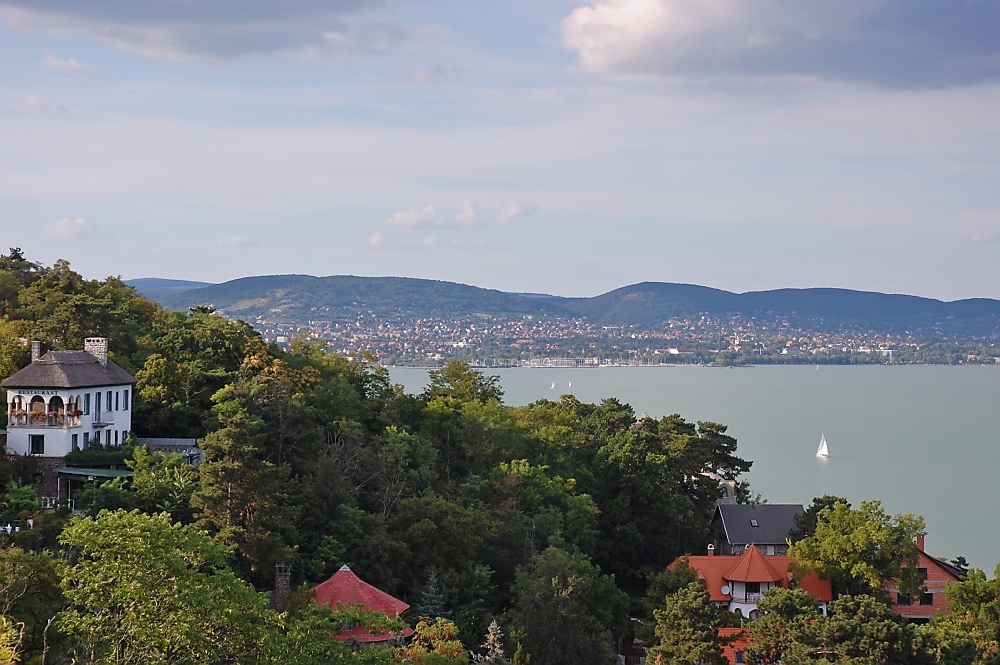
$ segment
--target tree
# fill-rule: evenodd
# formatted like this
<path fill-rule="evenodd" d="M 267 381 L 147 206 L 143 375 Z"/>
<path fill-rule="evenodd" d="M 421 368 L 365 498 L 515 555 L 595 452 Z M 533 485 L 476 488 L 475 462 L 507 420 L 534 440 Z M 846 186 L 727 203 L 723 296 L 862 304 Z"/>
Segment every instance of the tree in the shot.
<path fill-rule="evenodd" d="M 438 580 L 436 571 L 432 569 L 429 574 L 427 584 L 422 594 L 421 600 L 417 609 L 423 617 L 435 618 L 447 616 L 444 607 L 444 599 L 438 586 Z"/>
<path fill-rule="evenodd" d="M 812 504 L 802 513 L 794 517 L 794 527 L 789 536 L 789 540 L 794 543 L 814 535 L 815 533 L 819 513 L 827 507 L 831 507 L 838 503 L 840 503 L 850 508 L 851 504 L 844 498 L 831 495 L 825 495 L 821 497 L 814 498 Z"/>
<path fill-rule="evenodd" d="M 831 655 L 829 659 L 843 665 L 905 664 L 909 663 L 918 664 L 926 660 L 915 635 L 914 627 L 893 612 L 885 602 L 870 595 L 844 595 L 830 604 L 828 618 L 813 624 L 817 641 L 817 653 Z M 795 665 L 786 659 L 786 665 Z"/>
<path fill-rule="evenodd" d="M 532 567 L 520 570 L 514 590 L 515 600 L 512 616 L 511 636 L 516 646 L 513 662 L 520 663 L 544 663 L 548 665 L 593 665 L 607 662 L 608 652 L 601 632 L 608 628 L 614 635 L 623 635 L 627 626 L 627 597 L 615 587 L 613 578 L 604 575 L 584 556 L 571 554 L 550 546 L 536 558 Z"/>
<path fill-rule="evenodd" d="M 952 614 L 941 621 L 971 637 L 975 644 L 977 654 L 975 662 L 979 665 L 995 665 L 1000 662 L 1000 565 L 998 565 L 993 579 L 988 579 L 981 570 L 971 569 L 964 581 L 947 586 L 946 593 Z"/>
<path fill-rule="evenodd" d="M 222 428 L 206 436 L 201 445 L 207 458 L 199 467 L 200 483 L 190 502 L 200 513 L 199 525 L 216 534 L 219 542 L 234 549 L 236 568 L 251 582 L 263 586 L 271 582 L 275 562 L 287 556 L 284 534 L 291 526 L 290 511 L 286 504 L 288 469 L 274 465 L 264 459 L 267 443 L 263 421 L 250 415 L 242 403 L 237 386 L 228 386 L 216 395 L 216 412 Z"/>
<path fill-rule="evenodd" d="M 193 522 L 193 511 L 191 505 L 191 498 L 198 485 L 198 468 L 192 465 L 180 454 L 165 454 L 161 452 L 151 452 L 143 446 L 136 448 L 131 459 L 125 461 L 133 473 L 131 487 L 140 500 L 140 508 L 146 513 L 169 512 L 173 519 L 185 523 Z"/>
<path fill-rule="evenodd" d="M 816 621 L 821 620 L 818 616 L 818 603 L 815 598 L 800 589 L 793 590 L 776 587 L 765 592 L 763 600 L 757 605 L 762 615 L 750 622 L 749 629 L 751 647 L 748 651 L 751 662 L 775 663 L 790 662 L 805 658 L 817 650 L 817 640 L 813 628 Z"/>
<path fill-rule="evenodd" d="M 709 593 L 701 582 L 696 581 L 688 584 L 671 596 L 666 597 L 666 608 L 653 611 L 656 622 L 655 634 L 660 641 L 647 650 L 647 662 L 657 665 L 727 665 L 722 650 L 723 641 L 719 635 L 719 628 L 726 624 L 725 612 L 711 601 Z"/>
<path fill-rule="evenodd" d="M 18 651 L 25 662 L 32 662 L 41 655 L 46 645 L 57 647 L 61 645 L 60 636 L 47 629 L 63 605 L 64 599 L 60 584 L 60 562 L 47 553 L 32 553 L 16 547 L 0 547 L 0 615 L 10 620 L 10 625 L 18 628 Z"/>
<path fill-rule="evenodd" d="M 483 663 L 491 665 L 510 665 L 504 653 L 503 644 L 503 635 L 499 625 L 495 619 L 489 625 L 487 634 L 484 643 L 481 645 L 485 652 L 484 654 L 472 654 L 472 660 L 476 663 Z"/>
<path fill-rule="evenodd" d="M 469 662 L 469 656 L 458 637 L 455 625 L 449 620 L 439 617 L 433 620 L 425 617 L 420 619 L 415 628 L 410 644 L 397 652 L 396 657 L 401 663 L 420 665 L 460 665 Z"/>
<path fill-rule="evenodd" d="M 889 516 L 878 501 L 864 501 L 856 511 L 839 502 L 818 511 L 815 534 L 793 544 L 788 555 L 800 561 L 796 566 L 799 571 L 814 570 L 823 577 L 831 579 L 836 589 L 845 594 L 864 593 L 882 597 L 886 583 L 892 583 L 904 594 L 915 594 L 924 582 L 917 567 L 918 551 L 915 540 L 926 529 L 922 517 L 908 514 Z"/>
<path fill-rule="evenodd" d="M 502 402 L 503 392 L 500 386 L 500 376 L 487 376 L 480 372 L 472 369 L 464 362 L 457 360 L 449 360 L 442 368 L 429 371 L 429 383 L 424 394 L 428 400 L 438 397 L 446 396 L 455 398 L 461 401 L 470 401 L 487 402 L 491 400 Z"/>
<path fill-rule="evenodd" d="M 12 620 L 5 616 L 0 616 L 0 665 L 16 665 L 20 660 L 20 646 L 22 634 L 18 627 Z"/>
<path fill-rule="evenodd" d="M 170 663 L 266 663 L 274 659 L 267 636 L 276 624 L 276 616 L 267 609 L 267 599 L 237 578 L 225 564 L 229 551 L 201 532 L 172 523 L 167 514 L 145 515 L 137 511 L 100 512 L 97 516 L 72 521 L 65 529 L 59 542 L 75 551 L 75 563 L 68 569 L 61 585 L 70 606 L 59 615 L 57 626 L 69 636 L 75 661 L 124 665 L 131 663 L 154 665 Z"/>

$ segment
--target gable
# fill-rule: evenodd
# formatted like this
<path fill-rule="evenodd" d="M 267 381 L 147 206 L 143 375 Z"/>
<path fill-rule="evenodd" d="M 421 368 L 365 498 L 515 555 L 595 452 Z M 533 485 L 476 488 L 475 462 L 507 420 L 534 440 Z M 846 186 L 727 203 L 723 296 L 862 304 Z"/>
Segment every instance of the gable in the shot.
<path fill-rule="evenodd" d="M 734 504 L 724 504 L 717 507 L 717 518 L 721 521 L 727 542 L 731 545 L 784 545 L 795 525 L 794 518 L 805 511 L 801 504 L 760 504 L 756 505 Z"/>

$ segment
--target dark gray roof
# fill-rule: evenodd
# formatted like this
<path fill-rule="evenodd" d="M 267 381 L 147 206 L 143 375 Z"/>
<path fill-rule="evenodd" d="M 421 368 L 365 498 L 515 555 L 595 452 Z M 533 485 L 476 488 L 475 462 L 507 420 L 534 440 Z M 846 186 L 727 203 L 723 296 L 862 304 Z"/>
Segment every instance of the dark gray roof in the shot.
<path fill-rule="evenodd" d="M 51 351 L 2 382 L 3 388 L 75 388 L 135 384 L 137 379 L 109 359 L 106 366 L 102 366 L 96 356 L 86 351 L 75 350 L 71 351 Z"/>
<path fill-rule="evenodd" d="M 753 505 L 731 504 L 718 505 L 718 513 L 723 525 L 728 542 L 733 545 L 754 543 L 758 545 L 775 544 L 784 544 L 794 526 L 794 517 L 804 512 L 803 506 L 796 504 L 759 504 Z M 753 526 L 752 520 L 756 520 L 757 526 Z"/>

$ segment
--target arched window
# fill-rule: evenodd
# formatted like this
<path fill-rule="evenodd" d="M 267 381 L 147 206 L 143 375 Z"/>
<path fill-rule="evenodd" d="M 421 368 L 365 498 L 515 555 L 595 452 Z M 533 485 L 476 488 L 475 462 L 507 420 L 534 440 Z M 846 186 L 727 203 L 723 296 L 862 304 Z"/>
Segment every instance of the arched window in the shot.
<path fill-rule="evenodd" d="M 64 401 L 60 396 L 56 395 L 51 398 L 48 405 L 47 422 L 48 426 L 63 426 L 65 423 L 65 414 Z"/>
<path fill-rule="evenodd" d="M 46 417 L 46 403 L 43 397 L 35 395 L 31 400 L 30 405 L 30 425 L 44 425 Z"/>

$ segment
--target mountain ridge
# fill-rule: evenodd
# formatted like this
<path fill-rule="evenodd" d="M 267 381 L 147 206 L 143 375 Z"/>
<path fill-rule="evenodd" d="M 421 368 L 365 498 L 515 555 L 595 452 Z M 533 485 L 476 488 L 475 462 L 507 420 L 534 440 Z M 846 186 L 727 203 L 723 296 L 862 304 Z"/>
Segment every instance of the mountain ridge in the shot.
<path fill-rule="evenodd" d="M 642 282 L 624 286 L 593 297 L 567 297 L 535 293 L 513 293 L 445 281 L 403 277 L 364 277 L 348 275 L 317 276 L 292 274 L 251 276 L 187 290 L 160 290 L 154 295 L 143 290 L 143 280 L 128 280 L 141 292 L 167 307 L 180 310 L 208 304 L 230 315 L 248 319 L 265 316 L 296 321 L 373 315 L 418 318 L 477 316 L 541 316 L 585 318 L 593 324 L 650 329 L 663 325 L 666 321 L 699 315 L 779 318 L 795 324 L 856 329 L 893 330 L 913 328 L 969 335 L 996 335 L 1000 329 L 1000 300 L 977 298 L 945 301 L 919 296 L 827 287 L 779 289 L 738 293 L 701 285 L 660 282 Z"/>

